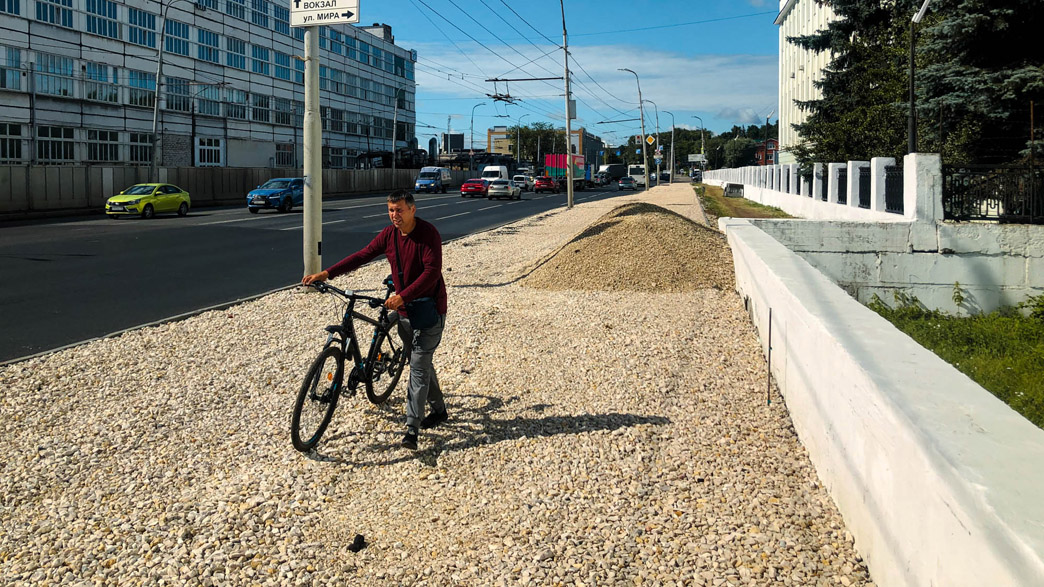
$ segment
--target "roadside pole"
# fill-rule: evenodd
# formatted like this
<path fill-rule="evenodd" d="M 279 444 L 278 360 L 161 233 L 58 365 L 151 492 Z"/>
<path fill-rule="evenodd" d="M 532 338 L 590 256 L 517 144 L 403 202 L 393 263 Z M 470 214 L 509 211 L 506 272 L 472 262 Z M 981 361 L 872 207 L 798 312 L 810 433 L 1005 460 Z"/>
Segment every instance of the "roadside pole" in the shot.
<path fill-rule="evenodd" d="M 304 144 L 303 258 L 304 262 L 304 276 L 321 272 L 322 210 L 322 166 L 321 150 L 322 132 L 319 108 L 318 65 L 319 52 L 317 27 L 312 26 L 305 29 L 305 104 L 303 138 Z"/>
<path fill-rule="evenodd" d="M 569 78 L 567 32 L 564 10 L 564 0 L 560 0 L 562 17 L 563 35 L 563 47 L 564 69 L 566 120 L 565 122 L 566 136 L 566 150 L 567 190 L 567 209 L 572 209 L 574 202 L 573 169 L 573 164 L 571 132 L 571 118 L 573 117 L 575 108 L 571 103 L 570 82 Z M 581 136 L 581 148 L 584 141 Z"/>
<path fill-rule="evenodd" d="M 344 23 L 358 23 L 359 0 L 328 0 L 322 3 L 308 0 L 291 0 L 291 27 L 304 27 L 305 73 L 303 135 L 304 149 L 303 256 L 304 276 L 322 271 L 321 249 L 322 237 L 322 132 L 319 102 L 319 39 L 318 26 Z"/>

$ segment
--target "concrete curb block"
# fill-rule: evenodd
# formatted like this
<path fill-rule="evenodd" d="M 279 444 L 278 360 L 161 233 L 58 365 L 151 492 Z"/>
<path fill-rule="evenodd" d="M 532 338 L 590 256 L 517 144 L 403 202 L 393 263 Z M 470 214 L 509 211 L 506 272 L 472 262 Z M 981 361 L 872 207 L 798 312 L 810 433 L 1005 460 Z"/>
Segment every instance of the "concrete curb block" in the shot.
<path fill-rule="evenodd" d="M 1044 482 L 1044 431 L 852 298 L 805 261 L 747 220 L 725 218 L 718 220 L 734 253 L 737 287 L 762 338 L 763 348 L 772 347 L 772 372 L 785 399 L 795 427 L 821 478 L 838 506 L 877 585 L 1032 585 L 1044 578 L 1044 501 L 1039 498 Z M 766 340 L 771 309 L 772 341 Z"/>

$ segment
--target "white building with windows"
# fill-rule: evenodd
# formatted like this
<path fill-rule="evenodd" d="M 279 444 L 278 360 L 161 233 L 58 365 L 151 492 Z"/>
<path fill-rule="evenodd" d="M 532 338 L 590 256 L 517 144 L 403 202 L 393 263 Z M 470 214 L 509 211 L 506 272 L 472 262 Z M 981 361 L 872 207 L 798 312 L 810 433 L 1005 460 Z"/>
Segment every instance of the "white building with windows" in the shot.
<path fill-rule="evenodd" d="M 55 165 L 148 164 L 151 160 L 157 64 L 162 59 L 157 138 L 160 166 L 299 167 L 303 164 L 302 126 L 304 62 L 294 57 L 303 55 L 304 28 L 290 28 L 289 3 L 259 0 L 0 0 L 0 164 Z M 415 124 L 414 52 L 395 46 L 389 25 L 320 27 L 320 97 L 325 168 L 353 167 L 357 153 L 392 150 L 393 120 L 397 120 L 397 148 L 412 146 Z"/>
<path fill-rule="evenodd" d="M 820 98 L 822 93 L 812 83 L 821 78 L 823 70 L 828 66 L 832 55 L 827 51 L 816 53 L 788 42 L 787 38 L 810 34 L 825 28 L 836 17 L 829 7 L 814 0 L 780 0 L 780 11 L 774 23 L 779 27 L 779 105 L 778 109 L 779 141 L 778 164 L 796 163 L 796 159 L 790 152 L 790 148 L 802 140 L 791 125 L 803 123 L 808 115 L 797 107 L 794 100 L 805 101 Z"/>

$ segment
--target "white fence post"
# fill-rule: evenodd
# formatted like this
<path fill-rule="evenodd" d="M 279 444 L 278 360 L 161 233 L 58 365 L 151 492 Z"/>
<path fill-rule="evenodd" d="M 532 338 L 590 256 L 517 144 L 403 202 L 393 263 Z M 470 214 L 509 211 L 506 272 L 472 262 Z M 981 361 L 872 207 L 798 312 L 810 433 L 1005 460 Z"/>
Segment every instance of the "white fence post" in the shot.
<path fill-rule="evenodd" d="M 861 189 L 860 178 L 861 169 L 868 167 L 869 161 L 848 161 L 848 175 L 847 179 L 848 185 L 848 194 L 847 205 L 851 207 L 859 207 L 859 194 Z"/>
<path fill-rule="evenodd" d="M 876 157 L 871 159 L 871 198 L 870 209 L 877 212 L 886 212 L 885 189 L 886 182 L 885 171 L 885 167 L 895 165 L 895 159 L 891 157 Z"/>
<path fill-rule="evenodd" d="M 933 223 L 944 219 L 944 213 L 942 199 L 942 181 L 941 156 L 937 153 L 912 153 L 904 156 L 903 176 L 904 217 L 913 221 Z"/>
<path fill-rule="evenodd" d="M 837 204 L 839 199 L 839 194 L 840 170 L 846 167 L 846 164 L 840 163 L 827 163 L 827 172 L 829 175 L 827 199 L 828 203 Z"/>
<path fill-rule="evenodd" d="M 822 197 L 824 165 L 818 162 L 813 164 L 813 170 L 812 189 L 811 196 L 814 200 L 821 201 Z"/>
<path fill-rule="evenodd" d="M 801 191 L 799 179 L 799 164 L 789 164 L 789 171 L 790 178 L 789 189 L 789 193 L 797 195 L 801 195 Z"/>

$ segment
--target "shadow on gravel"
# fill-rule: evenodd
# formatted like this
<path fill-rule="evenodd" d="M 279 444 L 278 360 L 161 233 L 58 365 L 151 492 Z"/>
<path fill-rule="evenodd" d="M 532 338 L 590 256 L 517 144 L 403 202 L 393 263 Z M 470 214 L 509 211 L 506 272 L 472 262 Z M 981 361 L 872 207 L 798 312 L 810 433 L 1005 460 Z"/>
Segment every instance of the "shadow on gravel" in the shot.
<path fill-rule="evenodd" d="M 590 414 L 575 416 L 537 416 L 552 406 L 540 404 L 525 407 L 523 411 L 534 413 L 533 418 L 524 415 L 503 419 L 496 418 L 497 413 L 506 405 L 521 400 L 517 395 L 506 399 L 481 395 L 454 396 L 447 396 L 450 419 L 434 429 L 421 431 L 419 450 L 412 452 L 398 446 L 398 435 L 390 442 L 374 442 L 374 432 L 341 429 L 323 439 L 320 447 L 324 453 L 314 452 L 308 456 L 314 460 L 352 466 L 372 466 L 389 465 L 417 459 L 426 465 L 434 467 L 438 465 L 438 459 L 443 453 L 519 439 L 615 430 L 623 428 L 644 425 L 662 426 L 671 423 L 667 417 L 618 413 Z M 397 397 L 380 408 L 380 416 L 397 430 L 403 423 L 403 398 Z M 480 407 L 460 408 L 461 404 L 473 404 L 482 403 Z M 354 444 L 355 450 L 349 453 Z"/>

